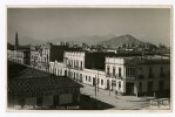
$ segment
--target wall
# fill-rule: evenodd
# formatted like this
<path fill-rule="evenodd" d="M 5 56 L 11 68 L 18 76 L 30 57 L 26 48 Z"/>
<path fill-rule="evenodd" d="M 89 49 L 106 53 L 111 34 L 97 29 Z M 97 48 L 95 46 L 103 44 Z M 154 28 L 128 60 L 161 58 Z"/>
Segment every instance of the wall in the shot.
<path fill-rule="evenodd" d="M 76 69 L 83 70 L 85 66 L 85 53 L 83 52 L 65 52 L 64 55 L 64 62 L 66 65 L 68 67 Z"/>

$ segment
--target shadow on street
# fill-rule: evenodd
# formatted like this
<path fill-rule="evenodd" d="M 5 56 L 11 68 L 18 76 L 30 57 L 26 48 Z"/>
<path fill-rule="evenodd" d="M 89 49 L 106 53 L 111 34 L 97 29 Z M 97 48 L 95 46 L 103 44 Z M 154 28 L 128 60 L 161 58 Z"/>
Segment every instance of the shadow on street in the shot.
<path fill-rule="evenodd" d="M 81 95 L 80 106 L 80 110 L 103 110 L 113 108 L 114 106 L 108 104 L 98 100 L 90 97 L 86 95 Z"/>

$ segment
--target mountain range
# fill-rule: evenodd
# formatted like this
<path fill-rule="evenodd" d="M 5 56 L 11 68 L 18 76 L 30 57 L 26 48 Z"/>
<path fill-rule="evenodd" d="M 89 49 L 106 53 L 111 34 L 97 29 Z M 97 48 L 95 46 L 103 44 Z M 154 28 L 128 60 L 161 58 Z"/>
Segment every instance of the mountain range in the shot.
<path fill-rule="evenodd" d="M 126 45 L 124 46 L 129 46 L 129 47 L 134 45 L 135 46 L 143 45 L 148 44 L 146 45 L 151 45 L 156 46 L 150 43 L 141 41 L 138 39 L 137 39 L 133 36 L 129 34 L 125 34 L 125 35 L 118 36 L 111 34 L 108 35 L 102 36 L 95 35 L 93 36 L 86 36 L 74 37 L 70 37 L 60 38 L 49 40 L 49 42 L 51 42 L 55 44 L 57 44 L 61 41 L 66 41 L 70 43 L 71 44 L 76 44 L 81 45 L 79 44 L 85 43 L 89 45 L 100 45 L 106 48 L 116 48 Z M 48 41 L 37 40 L 33 40 L 35 39 L 25 37 L 24 39 L 20 39 L 19 42 L 22 45 L 27 45 L 29 44 L 34 45 L 38 45 L 46 43 Z M 70 41 L 67 41 L 68 40 Z"/>

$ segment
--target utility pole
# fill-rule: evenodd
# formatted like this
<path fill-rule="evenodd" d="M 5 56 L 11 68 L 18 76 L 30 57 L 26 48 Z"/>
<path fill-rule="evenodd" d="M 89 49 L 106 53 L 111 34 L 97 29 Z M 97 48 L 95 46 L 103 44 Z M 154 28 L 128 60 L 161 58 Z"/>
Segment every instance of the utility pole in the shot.
<path fill-rule="evenodd" d="M 99 91 L 99 71 L 96 72 L 98 73 L 97 76 L 98 74 L 97 81 L 97 91 Z"/>
<path fill-rule="evenodd" d="M 96 84 L 96 76 L 95 79 L 95 97 L 97 95 Z"/>
<path fill-rule="evenodd" d="M 110 80 L 108 80 L 109 82 L 108 81 L 109 85 L 109 95 L 110 97 L 110 92 L 111 94 L 110 89 Z"/>

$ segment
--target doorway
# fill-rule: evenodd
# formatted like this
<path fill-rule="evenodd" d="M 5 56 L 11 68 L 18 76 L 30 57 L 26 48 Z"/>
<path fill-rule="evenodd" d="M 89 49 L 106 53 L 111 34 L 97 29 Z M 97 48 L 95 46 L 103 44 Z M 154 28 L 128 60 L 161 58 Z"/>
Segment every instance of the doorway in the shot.
<path fill-rule="evenodd" d="M 65 76 L 67 76 L 67 70 L 65 70 Z"/>
<path fill-rule="evenodd" d="M 134 95 L 134 83 L 126 83 L 126 94 L 129 95 Z"/>
<path fill-rule="evenodd" d="M 108 79 L 107 82 L 107 89 L 110 89 L 110 83 Z"/>
<path fill-rule="evenodd" d="M 153 82 L 151 81 L 149 81 L 147 85 L 147 88 L 148 96 L 153 96 Z"/>
<path fill-rule="evenodd" d="M 93 85 L 94 87 L 96 83 L 95 82 L 95 78 L 93 76 Z"/>

